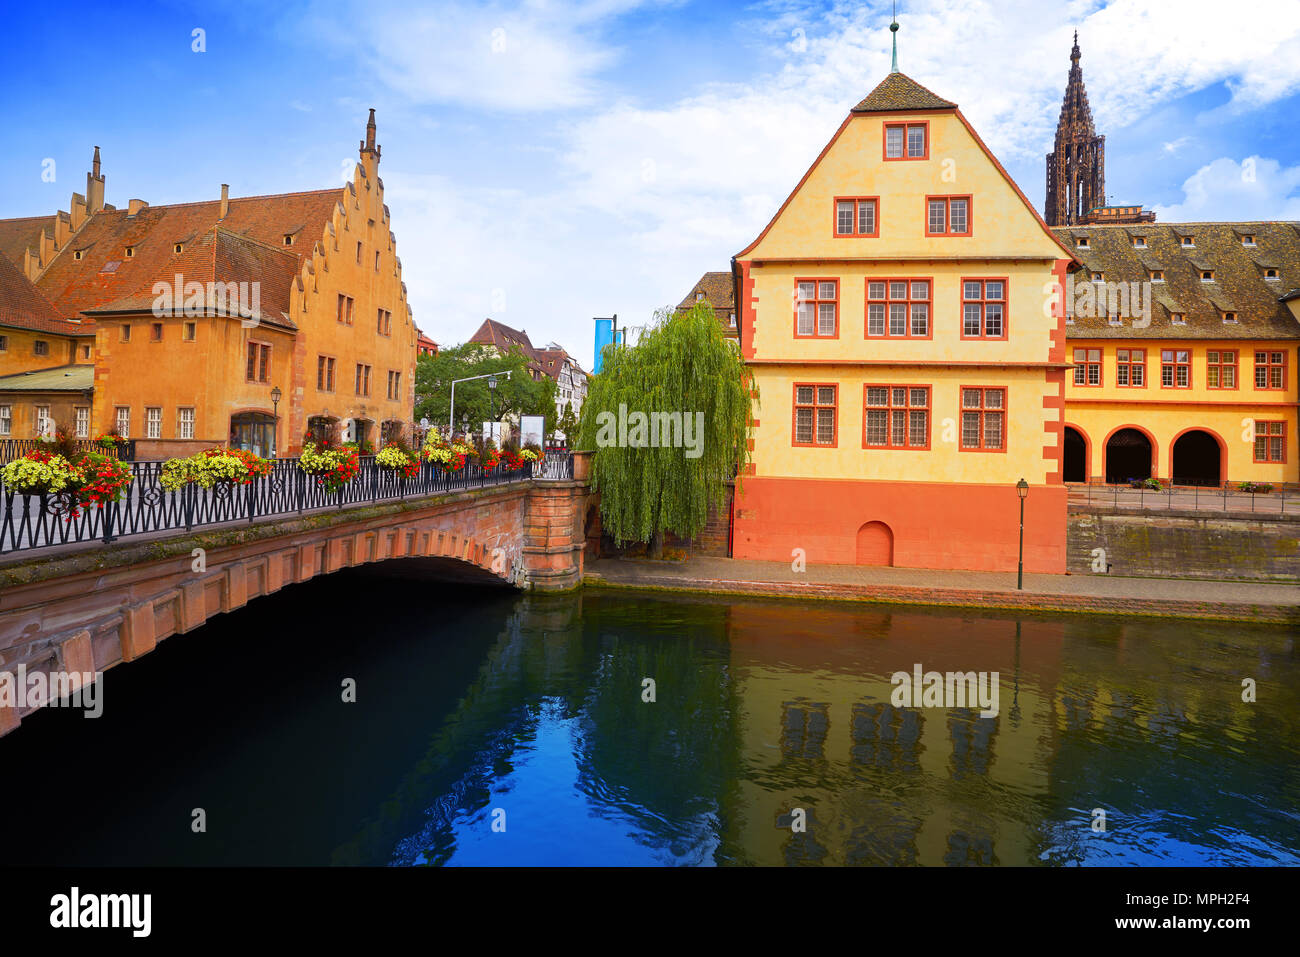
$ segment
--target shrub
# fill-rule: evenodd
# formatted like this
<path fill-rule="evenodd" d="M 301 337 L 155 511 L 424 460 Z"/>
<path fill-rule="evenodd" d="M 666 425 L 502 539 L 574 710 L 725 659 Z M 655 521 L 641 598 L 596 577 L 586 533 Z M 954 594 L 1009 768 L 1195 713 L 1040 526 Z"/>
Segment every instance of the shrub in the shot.
<path fill-rule="evenodd" d="M 168 459 L 164 462 L 158 482 L 165 490 L 176 491 L 189 484 L 195 484 L 206 490 L 220 483 L 235 484 L 247 484 L 257 477 L 270 475 L 271 463 L 245 450 L 239 449 L 211 448 L 186 457 Z"/>
<path fill-rule="evenodd" d="M 1265 494 L 1270 493 L 1273 489 L 1273 485 L 1266 483 L 1248 482 L 1241 482 L 1237 489 L 1243 492 L 1258 494 Z"/>

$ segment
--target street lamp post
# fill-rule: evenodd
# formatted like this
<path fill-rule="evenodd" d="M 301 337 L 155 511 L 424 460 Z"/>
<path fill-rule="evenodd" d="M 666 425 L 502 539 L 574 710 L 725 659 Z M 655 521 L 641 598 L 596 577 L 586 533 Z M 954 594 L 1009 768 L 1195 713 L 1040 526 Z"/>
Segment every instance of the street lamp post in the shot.
<path fill-rule="evenodd" d="M 494 377 L 488 379 L 488 385 L 490 392 L 490 410 L 492 426 L 491 432 L 492 432 L 491 438 L 495 441 L 497 436 L 495 413 L 495 392 L 499 381 Z"/>
<path fill-rule="evenodd" d="M 1016 488 L 1020 503 L 1019 557 L 1018 570 L 1018 581 L 1017 588 L 1023 590 L 1023 541 L 1024 519 L 1024 505 L 1029 489 L 1028 482 L 1023 478 L 1017 483 Z"/>
<path fill-rule="evenodd" d="M 455 385 L 460 382 L 471 381 L 479 379 L 489 378 L 494 380 L 502 373 L 496 372 L 453 380 L 451 383 L 451 388 L 449 418 L 449 431 L 454 434 L 454 428 L 455 422 L 454 415 Z M 507 379 L 511 378 L 512 370 L 507 370 L 504 374 Z"/>
<path fill-rule="evenodd" d="M 278 403 L 282 397 L 282 393 L 277 385 L 271 391 L 270 396 L 273 403 L 273 427 L 272 458 L 276 457 L 278 450 Z"/>

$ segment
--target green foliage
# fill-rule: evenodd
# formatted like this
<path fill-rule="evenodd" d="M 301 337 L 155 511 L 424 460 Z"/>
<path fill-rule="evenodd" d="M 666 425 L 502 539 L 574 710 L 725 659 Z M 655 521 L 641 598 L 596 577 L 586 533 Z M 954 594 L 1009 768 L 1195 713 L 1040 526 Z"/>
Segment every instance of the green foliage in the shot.
<path fill-rule="evenodd" d="M 565 435 L 567 444 L 572 448 L 578 437 L 580 428 L 579 419 L 573 410 L 571 401 L 566 401 L 563 412 L 559 417 L 556 428 Z"/>
<path fill-rule="evenodd" d="M 478 343 L 467 343 L 440 350 L 436 356 L 419 356 L 416 370 L 416 419 L 427 416 L 434 425 L 446 430 L 450 408 L 452 381 L 492 372 L 502 373 L 494 397 L 485 379 L 457 383 L 455 391 L 455 429 L 460 430 L 463 417 L 468 416 L 471 431 L 478 431 L 481 423 L 492 419 L 494 400 L 497 421 L 509 416 L 544 415 L 546 434 L 555 428 L 556 416 L 555 401 L 556 381 L 547 376 L 534 381 L 527 367 L 527 358 L 517 349 L 503 356 Z M 513 373 L 508 380 L 503 374 L 507 371 Z"/>
<path fill-rule="evenodd" d="M 747 444 L 752 403 L 748 374 L 735 344 L 725 338 L 711 306 L 698 302 L 687 312 L 660 310 L 635 347 L 605 347 L 602 373 L 592 379 L 583 408 L 579 441 L 574 447 L 596 450 L 592 468 L 592 486 L 601 495 L 602 526 L 619 542 L 651 542 L 656 554 L 666 531 L 687 539 L 697 534 L 707 522 L 709 509 L 725 502 L 727 480 L 735 476 L 739 488 L 739 472 L 750 459 Z M 698 457 L 688 457 L 684 447 L 609 445 L 611 419 L 617 423 L 621 404 L 630 420 L 632 413 L 681 413 L 683 419 L 703 413 Z"/>

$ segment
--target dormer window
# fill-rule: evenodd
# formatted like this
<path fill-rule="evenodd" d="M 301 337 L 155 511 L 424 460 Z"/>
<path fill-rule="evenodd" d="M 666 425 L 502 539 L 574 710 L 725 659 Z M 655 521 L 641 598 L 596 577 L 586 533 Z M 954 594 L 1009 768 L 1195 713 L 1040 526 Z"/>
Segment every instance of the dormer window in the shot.
<path fill-rule="evenodd" d="M 1278 281 L 1280 277 L 1278 269 L 1274 268 L 1264 268 L 1264 276 L 1265 280 Z"/>
<path fill-rule="evenodd" d="M 1132 244 L 1134 248 L 1146 248 L 1147 246 L 1146 238 L 1143 236 L 1134 236 L 1132 239 Z"/>
<path fill-rule="evenodd" d="M 1200 277 L 1201 281 L 1206 283 L 1210 282 L 1214 282 L 1214 274 L 1213 270 L 1200 270 Z"/>
<path fill-rule="evenodd" d="M 283 239 L 283 245 L 288 246 L 293 245 L 294 241 L 294 234 L 284 234 Z"/>
<path fill-rule="evenodd" d="M 703 291 L 697 291 L 695 294 L 695 301 L 698 302 L 702 301 L 705 297 Z"/>
<path fill-rule="evenodd" d="M 74 260 L 79 261 L 83 258 L 84 250 L 75 250 L 74 253 Z"/>
<path fill-rule="evenodd" d="M 1120 326 L 1122 323 L 1121 317 L 1117 314 L 1112 314 L 1108 316 L 1108 325 L 1113 326 Z"/>
<path fill-rule="evenodd" d="M 1180 240 L 1180 245 L 1184 248 L 1192 248 L 1195 244 L 1193 235 L 1183 235 Z"/>
<path fill-rule="evenodd" d="M 1236 323 L 1238 320 L 1238 316 L 1236 312 L 1226 311 L 1222 315 L 1224 323 Z"/>
<path fill-rule="evenodd" d="M 1157 269 L 1152 269 L 1149 274 L 1151 283 L 1161 283 L 1165 282 L 1163 270 Z"/>
<path fill-rule="evenodd" d="M 1078 248 L 1088 248 L 1090 244 L 1088 237 L 1078 237 L 1076 240 L 1076 244 Z"/>
<path fill-rule="evenodd" d="M 1174 325 L 1186 325 L 1185 313 L 1176 312 L 1171 314 L 1171 323 Z"/>
<path fill-rule="evenodd" d="M 135 251 L 135 246 L 125 246 L 125 254 L 127 258 L 133 258 Z"/>
<path fill-rule="evenodd" d="M 1256 238 L 1254 234 L 1243 234 L 1241 237 L 1241 242 L 1243 246 L 1248 246 L 1252 247 L 1256 245 Z"/>
<path fill-rule="evenodd" d="M 174 253 L 178 254 L 182 252 L 183 248 L 183 243 L 175 243 L 173 249 Z"/>
<path fill-rule="evenodd" d="M 1091 281 L 1095 283 L 1101 283 L 1105 281 L 1103 271 L 1092 271 L 1091 276 Z"/>

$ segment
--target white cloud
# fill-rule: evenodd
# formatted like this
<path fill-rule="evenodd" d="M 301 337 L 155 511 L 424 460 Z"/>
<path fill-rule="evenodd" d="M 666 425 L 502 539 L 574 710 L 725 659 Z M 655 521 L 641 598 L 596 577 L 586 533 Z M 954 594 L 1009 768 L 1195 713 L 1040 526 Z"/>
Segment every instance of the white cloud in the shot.
<path fill-rule="evenodd" d="M 1172 154 L 1176 153 L 1192 139 L 1188 136 L 1183 136 L 1175 139 L 1175 140 L 1163 143 L 1163 150 L 1168 153 Z"/>
<path fill-rule="evenodd" d="M 1159 221 L 1181 222 L 1220 221 L 1300 220 L 1300 165 L 1285 168 L 1275 159 L 1253 156 L 1239 162 L 1227 157 L 1216 159 L 1193 174 L 1183 184 L 1184 198 L 1181 203 L 1154 207 Z"/>
<path fill-rule="evenodd" d="M 528 0 L 517 3 L 445 3 L 421 11 L 406 4 L 384 5 L 365 4 L 354 19 L 370 69 L 379 79 L 415 102 L 454 104 L 496 111 L 550 110 L 577 107 L 592 102 L 598 87 L 595 77 L 615 62 L 618 52 L 604 35 L 611 19 L 637 5 L 639 0 L 589 0 L 560 3 Z"/>

